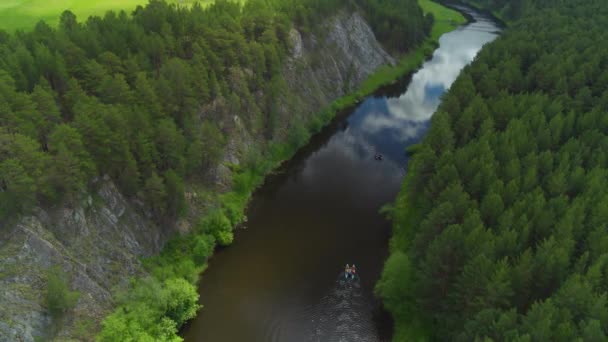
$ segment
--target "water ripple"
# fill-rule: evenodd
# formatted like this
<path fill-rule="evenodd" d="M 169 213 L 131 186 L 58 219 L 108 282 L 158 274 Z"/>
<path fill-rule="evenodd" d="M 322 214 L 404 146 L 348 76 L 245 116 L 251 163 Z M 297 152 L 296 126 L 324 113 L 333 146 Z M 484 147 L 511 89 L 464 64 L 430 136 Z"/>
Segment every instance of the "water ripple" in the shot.
<path fill-rule="evenodd" d="M 350 281 L 338 280 L 334 288 L 326 295 L 321 300 L 318 304 L 315 311 L 314 323 L 308 341 L 313 342 L 335 341 L 339 342 L 356 341 L 380 341 L 372 318 L 373 305 L 363 294 L 359 281 Z"/>

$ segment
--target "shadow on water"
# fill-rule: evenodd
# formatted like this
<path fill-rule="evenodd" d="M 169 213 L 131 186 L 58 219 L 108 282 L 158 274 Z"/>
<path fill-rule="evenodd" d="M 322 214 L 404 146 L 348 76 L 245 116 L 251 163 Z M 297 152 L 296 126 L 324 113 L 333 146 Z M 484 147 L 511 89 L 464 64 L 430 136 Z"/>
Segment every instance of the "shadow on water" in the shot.
<path fill-rule="evenodd" d="M 262 185 L 254 193 L 253 197 L 264 194 L 271 194 L 281 187 L 288 178 L 301 173 L 306 164 L 304 162 L 316 152 L 320 150 L 328 144 L 332 136 L 337 133 L 347 131 L 349 123 L 343 119 L 352 112 L 354 106 L 337 113 L 330 123 L 325 126 L 317 133 L 311 137 L 307 145 L 298 150 L 291 159 L 285 161 L 269 175 L 265 179 Z"/>
<path fill-rule="evenodd" d="M 375 91 L 372 96 L 376 98 L 398 98 L 403 94 L 403 90 L 407 88 L 411 81 L 414 73 L 410 73 L 401 77 L 391 84 L 382 87 Z"/>
<path fill-rule="evenodd" d="M 186 341 L 389 341 L 392 333 L 392 321 L 372 292 L 388 253 L 390 224 L 378 211 L 383 205 L 394 200 L 401 186 L 408 160 L 404 148 L 420 141 L 428 129 L 431 116 L 439 104 L 441 95 L 447 90 L 465 65 L 471 61 L 484 44 L 495 38 L 498 27 L 486 17 L 470 11 L 477 21 L 442 36 L 432 58 L 415 73 L 367 98 L 357 106 L 339 115 L 291 159 L 279 168 L 254 195 L 247 211 L 248 221 L 245 229 L 238 229 L 233 245 L 218 252 L 210 262 L 210 267 L 201 277 L 199 291 L 203 308 L 198 315 L 182 332 Z M 336 274 L 347 264 L 355 263 L 361 279 L 349 288 L 336 281 Z"/>

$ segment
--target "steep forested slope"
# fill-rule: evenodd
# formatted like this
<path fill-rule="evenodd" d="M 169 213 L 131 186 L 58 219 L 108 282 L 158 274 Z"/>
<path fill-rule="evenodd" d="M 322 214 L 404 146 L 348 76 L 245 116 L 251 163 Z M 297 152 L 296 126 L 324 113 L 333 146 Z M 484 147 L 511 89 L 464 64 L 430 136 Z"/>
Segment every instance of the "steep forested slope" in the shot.
<path fill-rule="evenodd" d="M 123 12 L 118 14 L 110 12 L 102 18 L 92 17 L 82 24 L 69 12 L 64 13 L 56 31 L 41 21 L 33 32 L 8 35 L 0 31 L 0 105 L 4 163 L 1 168 L 0 221 L 11 215 L 26 212 L 35 202 L 52 203 L 71 198 L 95 174 L 109 174 L 126 194 L 133 195 L 139 191 L 158 216 L 174 217 L 184 209 L 179 194 L 183 178 L 196 177 L 218 159 L 224 136 L 232 128 L 221 120 L 201 115 L 202 106 L 220 97 L 227 101 L 233 112 L 247 112 L 246 124 L 272 139 L 277 131 L 271 106 L 282 63 L 289 48 L 288 35 L 292 19 L 305 30 L 313 29 L 315 22 L 345 6 L 346 1 L 303 1 L 297 6 L 286 6 L 284 1 L 249 1 L 243 9 L 238 4 L 222 1 L 206 9 L 196 5 L 188 10 L 154 0 L 147 6 L 138 8 L 131 18 Z M 410 17 L 421 23 L 422 14 L 415 1 L 400 0 L 387 3 L 407 3 L 418 11 L 385 23 L 407 25 Z M 423 25 L 409 31 L 412 38 L 407 45 L 391 46 L 403 51 L 421 41 L 426 33 Z M 381 2 L 365 2 L 370 17 L 384 17 L 389 12 Z M 255 99 L 259 90 L 266 99 Z"/>
<path fill-rule="evenodd" d="M 103 18 L 93 17 L 79 23 L 71 12 L 63 13 L 58 29 L 41 22 L 32 32 L 0 33 L 0 257 L 1 296 L 0 333 L 13 340 L 47 339 L 58 332 L 62 338 L 91 339 L 108 310 L 121 305 L 106 321 L 102 340 L 175 340 L 177 328 L 195 313 L 197 294 L 193 285 L 215 245 L 231 243 L 233 226 L 243 220 L 242 211 L 253 188 L 273 165 L 307 140 L 310 126 L 320 127 L 328 118 L 313 115 L 336 98 L 354 90 L 377 66 L 395 62 L 380 46 L 363 17 L 367 17 L 389 50 L 404 52 L 423 40 L 430 26 L 414 0 L 368 1 L 322 1 L 252 0 L 243 6 L 224 0 L 205 8 L 196 5 L 185 8 L 155 0 L 129 14 L 108 12 Z M 408 45 L 394 43 L 390 27 L 408 27 Z M 171 240 L 160 257 L 145 259 L 145 270 L 139 257 L 152 255 L 177 231 L 191 233 Z M 111 296 L 114 288 L 131 290 L 125 296 Z M 411 9 L 405 14 L 392 14 L 397 6 Z M 144 280 L 130 281 L 127 276 L 147 276 Z M 216 193 L 230 191 L 219 199 Z"/>
<path fill-rule="evenodd" d="M 393 211 L 394 229 L 391 254 L 377 288 L 397 321 L 397 340 L 407 335 L 408 326 L 420 318 L 429 336 L 435 340 L 556 341 L 606 341 L 608 333 L 608 153 L 608 48 L 605 30 L 608 7 L 600 0 L 532 1 L 525 5 L 532 9 L 506 30 L 503 36 L 485 48 L 453 85 L 433 119 L 429 133 L 413 157 L 408 176 Z"/>

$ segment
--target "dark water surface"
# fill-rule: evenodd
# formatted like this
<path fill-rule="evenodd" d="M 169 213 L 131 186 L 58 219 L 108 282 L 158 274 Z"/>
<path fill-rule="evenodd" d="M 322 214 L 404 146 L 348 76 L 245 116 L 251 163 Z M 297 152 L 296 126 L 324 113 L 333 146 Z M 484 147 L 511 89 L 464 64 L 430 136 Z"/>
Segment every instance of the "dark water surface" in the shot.
<path fill-rule="evenodd" d="M 470 63 L 484 44 L 494 39 L 499 29 L 492 21 L 478 13 L 470 12 L 477 21 L 441 36 L 440 46 L 406 86 L 405 81 L 399 97 L 369 97 L 350 113 L 337 120 L 317 136 L 275 175 L 268 178 L 265 184 L 254 196 L 247 213 L 249 219 L 246 228 L 238 231 L 233 245 L 218 252 L 211 261 L 209 269 L 202 275 L 199 289 L 203 307 L 198 316 L 183 332 L 186 341 L 222 342 L 227 341 L 389 341 L 392 328 L 389 316 L 381 310 L 379 300 L 373 297 L 373 287 L 378 278 L 387 255 L 390 225 L 378 212 L 382 205 L 391 202 L 399 191 L 407 163 L 404 147 L 420 141 L 428 128 L 430 117 L 437 107 L 441 96 L 449 87 L 466 64 Z M 346 263 L 357 265 L 361 280 L 354 286 L 339 284 L 336 279 Z M 383 161 L 374 160 L 376 152 L 383 155 Z"/>

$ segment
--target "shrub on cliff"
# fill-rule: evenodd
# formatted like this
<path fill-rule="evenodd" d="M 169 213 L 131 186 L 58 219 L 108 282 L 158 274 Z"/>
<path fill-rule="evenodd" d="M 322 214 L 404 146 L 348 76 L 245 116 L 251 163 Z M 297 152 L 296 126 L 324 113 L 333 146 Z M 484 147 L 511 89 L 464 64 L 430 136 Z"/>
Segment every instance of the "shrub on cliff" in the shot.
<path fill-rule="evenodd" d="M 52 266 L 47 272 L 46 304 L 52 317 L 56 319 L 62 317 L 64 313 L 74 307 L 80 295 L 79 292 L 70 290 L 68 284 L 69 284 L 66 273 L 58 266 Z"/>

